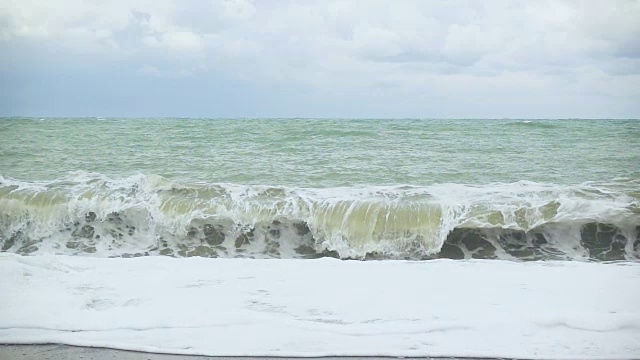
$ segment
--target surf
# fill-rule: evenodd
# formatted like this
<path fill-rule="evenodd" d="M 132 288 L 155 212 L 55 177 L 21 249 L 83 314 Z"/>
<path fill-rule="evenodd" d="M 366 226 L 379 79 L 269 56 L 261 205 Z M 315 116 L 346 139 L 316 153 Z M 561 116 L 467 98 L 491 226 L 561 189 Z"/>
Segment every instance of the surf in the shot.
<path fill-rule="evenodd" d="M 2 251 L 23 254 L 69 254 L 108 257 L 122 257 L 162 255 L 178 257 L 200 256 L 205 257 L 300 258 L 333 257 L 347 259 L 427 259 L 440 258 L 463 259 L 475 258 L 519 260 L 638 260 L 640 248 L 640 212 L 637 180 L 621 179 L 608 183 L 586 183 L 574 185 L 558 185 L 523 181 L 482 185 L 451 184 L 309 188 L 266 185 L 248 185 L 208 182 L 179 182 L 156 175 L 140 174 L 120 179 L 97 173 L 75 172 L 51 181 L 26 181 L 0 177 L 0 238 Z"/>

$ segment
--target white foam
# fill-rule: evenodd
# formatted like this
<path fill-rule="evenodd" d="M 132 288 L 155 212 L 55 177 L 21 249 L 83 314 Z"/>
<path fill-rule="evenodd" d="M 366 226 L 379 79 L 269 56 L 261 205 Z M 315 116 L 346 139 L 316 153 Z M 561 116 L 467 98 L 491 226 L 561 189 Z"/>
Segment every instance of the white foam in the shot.
<path fill-rule="evenodd" d="M 0 281 L 3 291 L 0 301 L 0 343 L 57 343 L 183 354 L 298 356 L 360 355 L 418 356 L 457 356 L 574 359 L 629 359 L 640 355 L 640 308 L 636 305 L 640 295 L 640 263 L 604 263 L 556 262 L 519 263 L 502 261 L 447 261 L 410 262 L 396 261 L 362 262 L 329 259 L 307 260 L 268 260 L 149 257 L 132 259 L 113 259 L 58 256 L 20 256 L 0 253 Z"/>
<path fill-rule="evenodd" d="M 426 186 L 377 186 L 322 188 L 298 188 L 279 186 L 208 183 L 189 184 L 172 181 L 156 175 L 140 174 L 123 178 L 111 178 L 105 175 L 77 171 L 54 181 L 26 182 L 0 177 L 0 205 L 8 216 L 0 227 L 0 234 L 7 238 L 19 231 L 27 238 L 35 240 L 47 239 L 38 245 L 40 254 L 65 251 L 70 234 L 61 231 L 93 211 L 100 222 L 111 213 L 124 213 L 131 225 L 136 227 L 136 238 L 126 244 L 119 238 L 113 239 L 107 230 L 97 229 L 101 239 L 95 249 L 97 257 L 117 255 L 126 249 L 132 253 L 150 251 L 160 237 L 167 239 L 182 239 L 194 222 L 209 220 L 229 223 L 227 230 L 230 239 L 238 236 L 239 229 L 249 229 L 262 222 L 286 219 L 307 223 L 320 248 L 337 251 L 342 257 L 361 257 L 373 252 L 402 255 L 419 239 L 423 254 L 437 253 L 450 232 L 456 227 L 479 228 L 496 228 L 526 231 L 541 229 L 550 234 L 553 224 L 562 223 L 565 231 L 547 240 L 560 248 L 575 248 L 574 244 L 555 243 L 579 237 L 581 225 L 594 222 L 614 225 L 627 236 L 629 258 L 633 258 L 633 245 L 640 222 L 639 203 L 635 190 L 640 183 L 636 180 L 614 182 L 610 184 L 585 183 L 577 185 L 545 184 L 525 181 L 481 185 L 441 184 Z M 120 246 L 113 251 L 112 239 Z"/>

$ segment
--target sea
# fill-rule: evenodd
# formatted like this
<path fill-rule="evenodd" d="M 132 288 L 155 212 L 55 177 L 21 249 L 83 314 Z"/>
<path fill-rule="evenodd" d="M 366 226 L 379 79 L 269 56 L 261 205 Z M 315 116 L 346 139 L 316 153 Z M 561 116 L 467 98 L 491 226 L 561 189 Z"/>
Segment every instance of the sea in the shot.
<path fill-rule="evenodd" d="M 441 258 L 458 259 L 616 261 L 640 258 L 640 124 L 637 120 L 401 119 L 258 119 L 114 118 L 2 118 L 0 127 L 0 250 L 25 255 L 54 254 L 106 257 L 166 256 L 179 257 L 315 258 L 324 257 L 365 260 L 407 259 L 418 260 Z"/>
<path fill-rule="evenodd" d="M 161 353 L 218 356 L 352 356 L 429 357 L 503 359 L 640 359 L 640 136 L 640 120 L 532 119 L 381 119 L 249 118 L 244 119 L 136 118 L 39 118 L 13 117 L 0 120 L 0 344 L 60 344 Z M 11 357 L 7 347 L 0 345 L 0 356 Z"/>

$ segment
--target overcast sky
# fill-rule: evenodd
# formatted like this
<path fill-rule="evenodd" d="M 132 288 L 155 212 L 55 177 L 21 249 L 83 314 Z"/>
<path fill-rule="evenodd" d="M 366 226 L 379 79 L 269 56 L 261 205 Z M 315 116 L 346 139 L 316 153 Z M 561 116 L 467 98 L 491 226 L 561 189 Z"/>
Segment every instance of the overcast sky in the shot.
<path fill-rule="evenodd" d="M 478 118 L 495 117 L 554 118 L 559 117 L 640 118 L 640 0 L 568 1 L 554 0 L 526 1 L 291 1 L 259 0 L 198 1 L 168 0 L 0 0 L 0 115 L 65 116 L 292 117 L 433 117 Z"/>

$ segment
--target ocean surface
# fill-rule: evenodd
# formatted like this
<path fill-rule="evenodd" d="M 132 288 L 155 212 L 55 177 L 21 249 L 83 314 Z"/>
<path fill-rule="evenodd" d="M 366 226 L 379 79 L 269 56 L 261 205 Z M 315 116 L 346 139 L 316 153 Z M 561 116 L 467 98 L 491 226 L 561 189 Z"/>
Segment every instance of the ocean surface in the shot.
<path fill-rule="evenodd" d="M 62 344 L 164 353 L 229 356 L 422 356 L 534 359 L 638 359 L 640 349 L 640 120 L 222 119 L 0 118 L 0 339 L 0 344 Z"/>
<path fill-rule="evenodd" d="M 0 251 L 32 255 L 57 254 L 102 257 L 135 257 L 144 256 L 254 258 L 426 259 L 569 260 L 591 261 L 638 260 L 640 256 L 640 120 L 531 120 L 497 119 L 475 120 L 397 119 L 237 119 L 133 118 L 0 118 Z"/>

